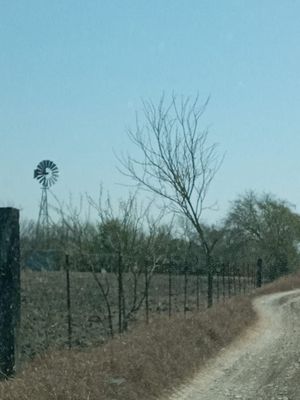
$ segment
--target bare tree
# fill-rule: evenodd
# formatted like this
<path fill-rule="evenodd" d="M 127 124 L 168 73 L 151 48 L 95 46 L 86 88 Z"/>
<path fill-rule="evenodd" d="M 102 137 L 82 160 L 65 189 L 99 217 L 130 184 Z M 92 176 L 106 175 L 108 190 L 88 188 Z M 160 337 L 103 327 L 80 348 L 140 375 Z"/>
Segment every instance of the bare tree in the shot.
<path fill-rule="evenodd" d="M 113 208 L 109 195 L 105 201 L 100 190 L 99 200 L 95 201 L 90 197 L 88 197 L 90 205 L 96 210 L 100 222 L 99 227 L 100 246 L 102 253 L 109 254 L 107 269 L 114 274 L 117 281 L 118 327 L 118 332 L 121 333 L 128 328 L 128 323 L 133 319 L 145 302 L 147 311 L 148 292 L 151 280 L 161 257 L 157 253 L 155 243 L 157 236 L 157 230 L 160 219 L 154 219 L 150 217 L 149 212 L 151 202 L 147 207 L 138 206 L 136 194 L 130 195 L 128 199 L 120 201 L 118 211 Z"/>
<path fill-rule="evenodd" d="M 165 199 L 170 211 L 185 216 L 191 223 L 195 229 L 205 253 L 208 278 L 208 306 L 212 305 L 213 298 L 212 293 L 213 278 L 211 257 L 216 241 L 211 242 L 207 240 L 201 221 L 201 216 L 206 207 L 205 202 L 209 187 L 222 162 L 216 150 L 217 144 L 208 144 L 208 131 L 200 129 L 199 123 L 207 104 L 207 100 L 203 105 L 199 103 L 198 95 L 195 99 L 189 97 L 179 99 L 174 96 L 168 104 L 163 96 L 157 106 L 150 102 L 143 102 L 143 115 L 146 121 L 142 126 L 137 118 L 136 129 L 129 132 L 129 137 L 140 152 L 141 158 L 136 158 L 129 155 L 120 159 L 122 165 L 121 172 L 133 179 L 137 184 Z"/>

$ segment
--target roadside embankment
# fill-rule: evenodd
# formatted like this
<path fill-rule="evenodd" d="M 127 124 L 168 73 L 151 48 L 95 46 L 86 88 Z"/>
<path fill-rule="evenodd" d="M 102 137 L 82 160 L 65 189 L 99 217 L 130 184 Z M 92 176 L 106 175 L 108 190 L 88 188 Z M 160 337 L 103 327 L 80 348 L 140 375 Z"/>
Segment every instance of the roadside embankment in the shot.
<path fill-rule="evenodd" d="M 188 381 L 206 366 L 208 362 L 242 334 L 257 321 L 257 314 L 252 303 L 251 296 L 237 297 L 196 314 L 175 316 L 170 319 L 165 318 L 155 319 L 148 325 L 141 324 L 127 334 L 115 338 L 105 345 L 85 351 L 75 351 L 49 352 L 33 360 L 16 378 L 0 384 L 0 400 L 7 400 L 121 400 L 145 400 L 156 399 L 171 393 L 175 388 Z M 294 275 L 259 290 L 256 294 L 270 293 L 300 287 L 300 275 Z"/>

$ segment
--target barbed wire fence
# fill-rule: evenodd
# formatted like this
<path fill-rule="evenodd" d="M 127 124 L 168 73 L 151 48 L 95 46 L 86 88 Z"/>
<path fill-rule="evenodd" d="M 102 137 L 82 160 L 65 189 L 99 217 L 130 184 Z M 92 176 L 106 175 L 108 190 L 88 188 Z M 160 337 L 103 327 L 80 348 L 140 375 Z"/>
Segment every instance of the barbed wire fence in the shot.
<path fill-rule="evenodd" d="M 67 254 L 60 250 L 50 249 L 51 250 L 33 252 L 23 266 L 22 277 L 22 291 L 21 349 L 24 358 L 28 358 L 52 348 L 63 348 L 82 347 L 101 344 L 111 337 L 133 327 L 136 321 L 151 322 L 157 315 L 171 317 L 176 314 L 181 313 L 186 316 L 199 312 L 207 307 L 207 275 L 204 269 L 179 265 L 175 260 L 161 260 L 157 263 L 147 259 L 144 265 L 135 265 L 120 272 L 116 266 L 104 268 L 103 254 L 89 253 L 76 255 Z M 256 261 L 252 263 L 220 263 L 213 266 L 213 297 L 214 303 L 223 302 L 236 295 L 245 295 L 264 282 L 261 275 L 262 269 Z"/>

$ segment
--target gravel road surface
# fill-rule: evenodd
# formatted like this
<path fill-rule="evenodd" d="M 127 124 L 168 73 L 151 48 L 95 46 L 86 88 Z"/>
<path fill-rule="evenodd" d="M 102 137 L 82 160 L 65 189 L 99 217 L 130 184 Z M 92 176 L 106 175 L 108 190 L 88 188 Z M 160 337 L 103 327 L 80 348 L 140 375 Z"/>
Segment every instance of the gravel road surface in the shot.
<path fill-rule="evenodd" d="M 182 387 L 169 398 L 169 400 L 232 400 L 236 399 L 247 400 L 300 400 L 300 290 L 278 293 L 257 298 L 254 302 L 259 318 L 257 323 L 240 338 L 222 352 L 218 357 L 213 360 L 188 384 Z"/>

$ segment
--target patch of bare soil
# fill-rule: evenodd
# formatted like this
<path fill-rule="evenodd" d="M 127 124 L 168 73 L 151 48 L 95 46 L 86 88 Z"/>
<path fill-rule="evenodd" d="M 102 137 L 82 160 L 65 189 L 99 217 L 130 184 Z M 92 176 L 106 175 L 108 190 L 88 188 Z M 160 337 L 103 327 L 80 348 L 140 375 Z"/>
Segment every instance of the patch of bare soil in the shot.
<path fill-rule="evenodd" d="M 258 322 L 241 337 L 221 352 L 219 356 L 207 364 L 205 368 L 198 373 L 189 384 L 183 386 L 172 395 L 168 400 L 232 400 L 236 399 L 247 400 L 300 400 L 300 290 L 278 293 L 259 297 L 254 300 L 254 305 L 259 317 Z"/>

